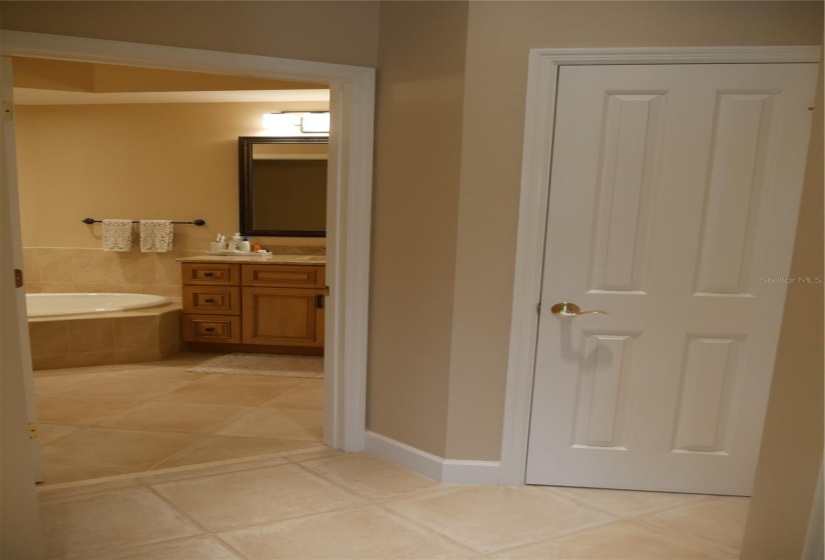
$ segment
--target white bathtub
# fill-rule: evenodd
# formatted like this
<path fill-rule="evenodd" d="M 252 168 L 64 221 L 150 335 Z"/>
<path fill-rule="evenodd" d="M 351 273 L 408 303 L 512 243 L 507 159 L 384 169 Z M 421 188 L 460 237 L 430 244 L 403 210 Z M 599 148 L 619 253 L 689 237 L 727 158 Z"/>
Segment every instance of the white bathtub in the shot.
<path fill-rule="evenodd" d="M 47 317 L 51 316 L 84 314 L 136 309 L 163 305 L 170 302 L 166 297 L 146 294 L 112 293 L 39 293 L 26 295 L 27 308 L 29 317 Z"/>

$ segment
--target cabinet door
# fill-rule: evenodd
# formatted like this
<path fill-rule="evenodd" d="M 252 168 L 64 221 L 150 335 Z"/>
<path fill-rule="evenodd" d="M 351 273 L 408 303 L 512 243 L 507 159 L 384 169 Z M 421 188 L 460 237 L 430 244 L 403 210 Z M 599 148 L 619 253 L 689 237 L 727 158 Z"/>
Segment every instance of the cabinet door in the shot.
<path fill-rule="evenodd" d="M 243 344 L 262 344 L 290 346 L 324 347 L 324 296 L 322 290 L 308 290 L 300 289 L 243 287 Z"/>

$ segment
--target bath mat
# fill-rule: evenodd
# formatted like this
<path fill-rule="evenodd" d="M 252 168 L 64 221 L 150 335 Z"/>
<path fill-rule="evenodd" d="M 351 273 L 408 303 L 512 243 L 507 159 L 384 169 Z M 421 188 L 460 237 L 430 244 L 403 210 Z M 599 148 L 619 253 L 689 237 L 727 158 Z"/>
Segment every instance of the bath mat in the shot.
<path fill-rule="evenodd" d="M 235 353 L 216 357 L 187 370 L 193 372 L 223 374 L 238 374 L 314 378 L 323 378 L 324 357 L 310 356 L 281 355 L 246 353 Z"/>

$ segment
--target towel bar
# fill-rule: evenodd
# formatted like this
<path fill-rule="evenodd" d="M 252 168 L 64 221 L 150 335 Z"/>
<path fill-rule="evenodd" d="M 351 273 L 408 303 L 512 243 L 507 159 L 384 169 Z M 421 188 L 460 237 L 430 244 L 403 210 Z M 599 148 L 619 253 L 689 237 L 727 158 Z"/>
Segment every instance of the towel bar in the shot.
<path fill-rule="evenodd" d="M 172 221 L 171 224 L 185 224 L 189 225 L 202 226 L 207 223 L 201 219 L 197 219 L 192 221 Z M 90 225 L 94 223 L 100 223 L 104 220 L 96 220 L 92 218 L 84 218 L 82 222 Z M 139 220 L 133 220 L 132 223 L 139 223 Z"/>

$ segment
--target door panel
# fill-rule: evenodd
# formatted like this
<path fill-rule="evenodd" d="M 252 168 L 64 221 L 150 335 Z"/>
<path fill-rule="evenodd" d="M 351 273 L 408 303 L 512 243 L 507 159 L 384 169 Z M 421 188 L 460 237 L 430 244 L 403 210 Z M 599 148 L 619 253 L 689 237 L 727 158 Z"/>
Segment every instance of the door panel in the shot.
<path fill-rule="evenodd" d="M 815 64 L 716 64 L 698 65 L 568 66 L 560 69 L 535 380 L 527 468 L 527 483 L 748 495 L 754 471 L 784 299 L 784 286 L 762 280 L 788 274 L 810 123 L 815 76 Z M 600 309 L 610 313 L 558 318 L 549 311 L 555 302 L 575 302 L 584 310 Z"/>

